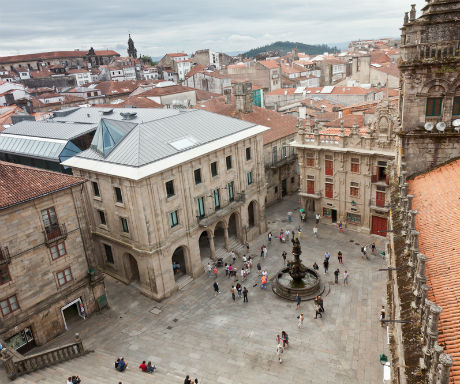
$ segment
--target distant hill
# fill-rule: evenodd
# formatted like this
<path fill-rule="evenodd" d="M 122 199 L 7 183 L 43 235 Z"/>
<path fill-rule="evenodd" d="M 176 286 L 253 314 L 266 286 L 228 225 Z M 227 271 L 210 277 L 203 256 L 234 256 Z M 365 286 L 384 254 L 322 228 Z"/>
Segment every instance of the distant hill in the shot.
<path fill-rule="evenodd" d="M 277 52 L 281 56 L 285 55 L 293 49 L 297 48 L 299 52 L 301 52 L 312 55 L 317 55 L 326 52 L 332 53 L 333 52 L 338 52 L 338 49 L 335 47 L 331 47 L 325 44 L 317 45 L 310 45 L 297 42 L 279 41 L 274 43 L 260 47 L 252 49 L 242 54 L 246 57 L 255 57 L 262 54 L 269 52 L 273 53 Z"/>

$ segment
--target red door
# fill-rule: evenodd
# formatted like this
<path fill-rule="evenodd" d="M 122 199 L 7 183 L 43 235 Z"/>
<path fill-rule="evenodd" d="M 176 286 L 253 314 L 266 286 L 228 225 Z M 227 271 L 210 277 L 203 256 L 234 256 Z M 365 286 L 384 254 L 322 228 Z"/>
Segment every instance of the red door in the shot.
<path fill-rule="evenodd" d="M 386 237 L 387 232 L 386 234 L 387 228 L 387 218 L 384 218 L 376 216 L 372 216 L 372 233 L 375 234 Z"/>

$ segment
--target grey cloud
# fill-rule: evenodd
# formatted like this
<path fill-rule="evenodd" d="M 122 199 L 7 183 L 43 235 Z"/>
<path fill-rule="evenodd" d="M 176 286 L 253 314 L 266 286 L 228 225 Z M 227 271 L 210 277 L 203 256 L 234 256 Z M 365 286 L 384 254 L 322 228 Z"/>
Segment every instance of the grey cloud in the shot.
<path fill-rule="evenodd" d="M 319 0 L 239 0 L 229 1 L 215 0 L 160 2 L 144 0 L 132 0 L 128 2 L 119 0 L 101 1 L 80 0 L 70 3 L 59 1 L 30 1 L 18 0 L 13 7 L 1 7 L 0 18 L 0 55 L 6 55 L 55 50 L 87 49 L 91 47 L 115 49 L 125 56 L 128 32 L 133 36 L 138 52 L 158 57 L 168 51 L 183 50 L 190 53 L 197 49 L 209 48 L 221 51 L 245 50 L 278 40 L 289 40 L 314 44 L 339 42 L 361 38 L 374 38 L 386 36 L 398 36 L 404 12 L 409 10 L 411 1 L 391 0 L 380 1 L 374 0 L 331 0 L 327 2 Z M 418 11 L 424 4 L 424 0 L 416 0 Z"/>

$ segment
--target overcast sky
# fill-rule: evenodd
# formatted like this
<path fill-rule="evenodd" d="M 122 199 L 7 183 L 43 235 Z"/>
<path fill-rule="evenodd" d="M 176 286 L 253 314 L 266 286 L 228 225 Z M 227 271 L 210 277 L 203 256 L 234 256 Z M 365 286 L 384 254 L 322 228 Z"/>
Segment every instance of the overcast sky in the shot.
<path fill-rule="evenodd" d="M 286 40 L 312 44 L 345 42 L 358 39 L 399 36 L 405 10 L 409 11 L 411 3 L 416 3 L 419 11 L 424 4 L 424 0 L 221 0 L 187 0 L 163 1 L 141 0 L 81 0 L 75 1 L 19 0 L 12 3 L 0 0 L 0 56 L 58 50 L 89 49 L 90 45 L 97 49 L 115 49 L 122 55 L 126 55 L 128 33 L 132 34 L 138 53 L 161 57 L 165 52 L 182 51 L 191 53 L 198 49 L 208 48 L 221 52 L 243 51 L 279 40 Z"/>

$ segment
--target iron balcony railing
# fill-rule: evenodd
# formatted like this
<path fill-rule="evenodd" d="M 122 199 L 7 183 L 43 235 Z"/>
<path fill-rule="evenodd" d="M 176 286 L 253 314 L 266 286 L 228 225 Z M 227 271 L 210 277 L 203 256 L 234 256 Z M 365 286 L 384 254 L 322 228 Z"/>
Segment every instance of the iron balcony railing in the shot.
<path fill-rule="evenodd" d="M 51 226 L 45 228 L 45 231 L 43 231 L 46 245 L 49 245 L 53 243 L 62 239 L 65 239 L 67 236 L 67 230 L 65 224 L 58 224 L 56 225 Z"/>

